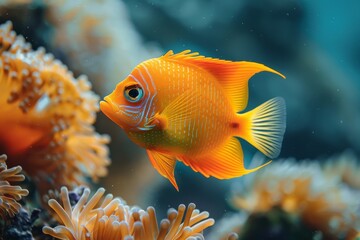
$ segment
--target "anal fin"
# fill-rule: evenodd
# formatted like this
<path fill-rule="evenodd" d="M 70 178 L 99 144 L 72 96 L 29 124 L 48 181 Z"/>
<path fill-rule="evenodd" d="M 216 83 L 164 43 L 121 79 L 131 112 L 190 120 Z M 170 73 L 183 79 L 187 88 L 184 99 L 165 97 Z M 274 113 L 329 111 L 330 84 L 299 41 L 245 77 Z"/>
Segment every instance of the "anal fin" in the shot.
<path fill-rule="evenodd" d="M 178 191 L 180 190 L 179 189 L 175 179 L 174 172 L 175 167 L 176 163 L 176 158 L 168 154 L 162 153 L 155 151 L 151 150 L 147 150 L 147 153 L 152 164 L 157 171 L 163 176 L 169 180 L 176 189 Z"/>
<path fill-rule="evenodd" d="M 240 142 L 234 137 L 232 137 L 220 147 L 215 149 L 209 153 L 203 156 L 192 159 L 187 157 L 188 158 L 182 158 L 182 160 L 185 164 L 189 166 L 195 171 L 202 173 L 206 177 L 212 176 L 221 179 L 228 179 L 242 176 L 255 171 L 265 166 L 271 162 L 270 161 L 258 167 L 251 169 L 246 169 L 244 166 L 244 159 L 242 150 Z"/>

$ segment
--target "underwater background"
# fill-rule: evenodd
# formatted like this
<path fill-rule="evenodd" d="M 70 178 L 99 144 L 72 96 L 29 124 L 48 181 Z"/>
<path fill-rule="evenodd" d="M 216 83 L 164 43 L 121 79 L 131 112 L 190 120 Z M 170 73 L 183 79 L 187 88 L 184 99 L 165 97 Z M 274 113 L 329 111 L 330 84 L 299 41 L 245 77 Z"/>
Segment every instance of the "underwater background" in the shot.
<path fill-rule="evenodd" d="M 192 230 L 194 239 L 317 239 L 355 239 L 359 232 L 360 180 L 360 30 L 359 1 L 323 1 L 197 0 L 126 0 L 54 1 L 0 0 L 0 52 L 1 56 L 0 93 L 0 154 L 7 154 L 1 158 L 0 193 L 1 239 L 52 239 L 56 234 L 51 229 L 64 223 L 60 213 L 57 217 L 46 203 L 48 199 L 56 199 L 65 206 L 64 197 L 68 195 L 72 205 L 79 203 L 79 198 L 88 192 L 79 186 L 88 186 L 93 194 L 102 186 L 109 193 L 124 200 L 112 199 L 113 206 L 138 206 L 129 210 L 129 232 L 137 232 L 134 222 L 141 221 L 139 216 L 152 216 L 148 206 L 153 206 L 159 219 L 165 218 L 172 224 L 166 239 L 187 239 L 186 234 L 181 235 L 182 227 L 176 228 L 176 216 L 182 216 L 184 204 L 190 209 L 195 208 L 192 203 L 200 210 L 198 222 L 194 220 Z M 147 158 L 145 150 L 133 144 L 119 127 L 98 111 L 98 102 L 105 96 L 142 61 L 165 54 L 169 50 L 179 52 L 187 49 L 197 51 L 205 56 L 236 61 L 252 61 L 262 63 L 284 74 L 285 80 L 268 73 L 259 73 L 249 81 L 250 90 L 247 111 L 276 96 L 284 97 L 287 107 L 287 125 L 280 156 L 268 166 L 256 172 L 236 179 L 226 180 L 205 177 L 179 162 L 174 173 L 181 191 L 177 192 L 169 182 L 158 174 Z M 259 165 L 268 159 L 242 140 L 247 168 Z M 78 227 L 75 239 L 88 239 L 79 232 L 95 232 L 93 221 L 85 230 Z M 92 239 L 124 239 L 119 237 L 92 235 Z M 113 211 L 101 213 L 113 220 L 109 215 L 119 216 L 115 207 Z M 132 235 L 136 239 L 153 239 L 143 230 L 142 237 Z M 26 222 L 22 227 L 15 224 L 21 220 Z M 206 215 L 200 215 L 206 210 L 215 223 Z M 86 221 L 94 219 L 93 211 Z M 24 37 L 18 41 L 15 35 Z"/>

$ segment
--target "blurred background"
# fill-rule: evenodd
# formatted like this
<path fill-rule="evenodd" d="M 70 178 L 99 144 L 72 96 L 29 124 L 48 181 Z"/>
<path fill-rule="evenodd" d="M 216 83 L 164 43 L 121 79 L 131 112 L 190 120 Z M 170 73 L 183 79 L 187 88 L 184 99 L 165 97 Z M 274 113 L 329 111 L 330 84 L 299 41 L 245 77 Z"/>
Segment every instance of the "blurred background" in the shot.
<path fill-rule="evenodd" d="M 236 61 L 241 60 L 260 62 L 284 74 L 288 78 L 284 80 L 272 74 L 262 73 L 250 79 L 249 110 L 275 96 L 283 96 L 287 105 L 287 128 L 280 158 L 313 159 L 312 161 L 322 161 L 349 148 L 358 157 L 360 153 L 360 29 L 359 1 L 352 0 L 345 3 L 340 1 L 280 0 L 221 0 L 108 0 L 74 1 L 69 0 L 51 1 L 1 0 L 0 5 L 0 23 L 11 20 L 17 33 L 22 35 L 35 49 L 41 46 L 65 63 L 75 76 L 86 74 L 93 85 L 94 91 L 102 98 L 112 91 L 116 84 L 129 74 L 138 63 L 149 58 L 160 56 L 169 50 L 177 52 L 187 49 L 199 51 L 202 55 Z M 131 142 L 120 128 L 99 112 L 95 128 L 98 132 L 109 134 L 112 140 L 109 147 L 112 161 L 108 174 L 99 184 L 115 195 L 120 196 L 129 203 L 144 207 L 151 205 L 156 207 L 160 215 L 164 216 L 168 207 L 194 202 L 201 209 L 210 211 L 215 220 L 234 210 L 228 204 L 230 190 L 234 183 L 245 181 L 248 176 L 237 179 L 223 181 L 212 178 L 208 179 L 178 162 L 175 174 L 181 192 L 176 191 L 168 181 L 160 176 L 148 161 L 145 151 Z M 243 142 L 247 167 L 257 151 Z"/>

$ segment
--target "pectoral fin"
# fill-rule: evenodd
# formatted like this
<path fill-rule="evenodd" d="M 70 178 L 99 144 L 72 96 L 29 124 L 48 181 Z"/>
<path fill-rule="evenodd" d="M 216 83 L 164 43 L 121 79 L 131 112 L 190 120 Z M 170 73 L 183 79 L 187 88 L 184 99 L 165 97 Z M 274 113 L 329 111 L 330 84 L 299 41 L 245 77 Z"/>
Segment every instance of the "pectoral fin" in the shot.
<path fill-rule="evenodd" d="M 197 105 L 196 96 L 188 91 L 186 91 L 176 98 L 167 106 L 161 112 L 157 113 L 149 119 L 149 125 L 154 125 L 159 129 L 169 131 L 169 132 L 174 131 L 176 127 L 191 119 L 192 114 L 197 110 Z"/>
<path fill-rule="evenodd" d="M 176 163 L 176 158 L 170 155 L 158 152 L 157 151 L 147 150 L 147 153 L 152 164 L 157 171 L 163 176 L 169 180 L 176 189 L 178 191 L 180 190 L 179 189 L 176 182 L 174 174 L 174 171 Z"/>

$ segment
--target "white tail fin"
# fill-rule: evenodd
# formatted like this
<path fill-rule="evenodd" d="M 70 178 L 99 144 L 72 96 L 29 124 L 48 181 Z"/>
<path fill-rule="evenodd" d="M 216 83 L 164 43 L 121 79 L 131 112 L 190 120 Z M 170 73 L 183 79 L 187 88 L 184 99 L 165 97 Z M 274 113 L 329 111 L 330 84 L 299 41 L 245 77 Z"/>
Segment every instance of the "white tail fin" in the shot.
<path fill-rule="evenodd" d="M 240 125 L 238 136 L 239 136 L 247 141 L 268 157 L 273 158 L 277 157 L 280 153 L 282 141 L 286 126 L 286 111 L 285 102 L 281 97 L 276 97 L 266 102 L 254 109 L 246 113 L 238 115 L 239 123 L 239 127 Z"/>

